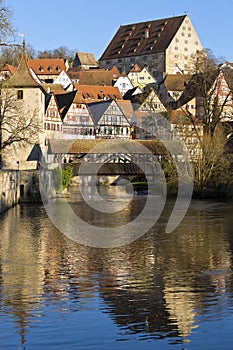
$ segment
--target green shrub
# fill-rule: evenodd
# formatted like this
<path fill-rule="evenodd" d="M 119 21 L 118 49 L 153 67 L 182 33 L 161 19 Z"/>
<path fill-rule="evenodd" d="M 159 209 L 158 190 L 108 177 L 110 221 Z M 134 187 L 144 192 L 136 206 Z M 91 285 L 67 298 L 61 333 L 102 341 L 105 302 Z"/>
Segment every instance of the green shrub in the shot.
<path fill-rule="evenodd" d="M 62 169 L 58 167 L 53 170 L 53 177 L 54 187 L 56 191 L 61 191 L 65 189 L 69 186 L 70 181 L 73 175 L 73 168 L 69 166 L 68 166 L 64 169 Z"/>

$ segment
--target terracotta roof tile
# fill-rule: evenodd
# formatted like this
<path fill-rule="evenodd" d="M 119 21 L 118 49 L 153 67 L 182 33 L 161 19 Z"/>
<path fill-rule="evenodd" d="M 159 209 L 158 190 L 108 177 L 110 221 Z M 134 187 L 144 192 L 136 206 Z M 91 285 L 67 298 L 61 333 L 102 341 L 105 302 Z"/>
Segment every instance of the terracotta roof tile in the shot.
<path fill-rule="evenodd" d="M 82 70 L 81 71 L 79 67 L 75 67 L 73 68 L 69 68 L 67 72 L 67 74 L 70 78 L 72 80 L 78 80 L 81 85 L 87 84 L 88 85 L 106 85 L 111 86 L 112 84 L 113 79 L 116 79 L 120 77 L 120 73 L 118 69 L 114 66 L 111 70 L 101 69 L 94 69 Z"/>
<path fill-rule="evenodd" d="M 91 100 L 97 100 L 112 99 L 117 100 L 117 99 L 121 100 L 123 99 L 118 87 L 110 86 L 89 85 L 81 85 L 74 83 L 74 86 L 77 91 L 82 94 L 83 99 L 87 102 Z"/>
<path fill-rule="evenodd" d="M 67 67 L 65 59 L 51 59 L 47 58 L 49 59 L 29 59 L 28 62 L 28 66 L 38 75 L 44 75 L 42 74 L 49 75 L 58 75 L 62 72 L 60 71 L 66 71 L 68 67 Z"/>
<path fill-rule="evenodd" d="M 130 70 L 130 72 L 141 72 L 142 70 L 142 69 L 138 64 L 134 64 Z"/>
<path fill-rule="evenodd" d="M 7 64 L 8 65 L 5 65 L 1 71 L 3 72 L 4 71 L 9 71 L 12 75 L 16 72 L 17 68 L 11 65 Z"/>

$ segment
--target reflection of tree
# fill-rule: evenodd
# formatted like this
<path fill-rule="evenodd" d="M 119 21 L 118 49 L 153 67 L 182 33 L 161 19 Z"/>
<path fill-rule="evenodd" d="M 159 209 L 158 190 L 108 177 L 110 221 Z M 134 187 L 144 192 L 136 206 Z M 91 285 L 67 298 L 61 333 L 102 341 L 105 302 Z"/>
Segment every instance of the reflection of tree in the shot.
<path fill-rule="evenodd" d="M 100 289 L 102 297 L 108 305 L 108 310 L 115 322 L 124 329 L 134 333 L 146 332 L 158 334 L 162 335 L 187 337 L 196 326 L 197 311 L 206 308 L 211 298 L 215 298 L 225 292 L 231 261 L 231 257 L 225 235 L 225 227 L 223 221 L 217 221 L 217 225 L 209 221 L 210 216 L 214 219 L 216 212 L 215 207 L 212 215 L 204 207 L 201 211 L 197 208 L 193 208 L 181 226 L 167 238 L 162 235 L 163 230 L 156 234 L 155 242 L 153 236 L 145 237 L 136 242 L 122 252 L 115 252 L 118 257 L 117 263 L 111 256 L 109 263 L 112 280 L 103 281 Z M 169 210 L 167 209 L 164 215 L 169 215 Z M 218 270 L 216 274 L 212 272 Z"/>
<path fill-rule="evenodd" d="M 44 208 L 38 205 L 33 207 L 25 206 L 15 208 L 8 212 L 2 220 L 0 246 L 0 270 L 1 274 L 0 285 L 1 308 L 4 314 L 13 314 L 23 342 L 27 339 L 26 330 L 34 313 L 43 315 L 43 307 L 51 306 L 60 311 L 64 305 L 71 312 L 85 309 L 86 301 L 93 298 L 97 291 L 104 302 L 102 312 L 107 312 L 121 330 L 127 333 L 158 339 L 165 337 L 187 337 L 194 327 L 198 316 L 197 310 L 207 309 L 212 299 L 218 305 L 226 292 L 231 293 L 232 287 L 228 273 L 231 267 L 232 251 L 224 222 L 225 206 L 212 207 L 202 202 L 202 209 L 199 208 L 200 202 L 194 202 L 182 224 L 172 234 L 164 235 L 163 224 L 169 214 L 170 206 L 167 207 L 161 220 L 151 232 L 128 246 L 115 249 L 97 249 L 81 246 L 71 241 L 56 230 L 47 217 Z M 87 221 L 91 213 L 87 212 Z M 229 221 L 229 232 L 232 226 Z M 80 201 L 80 209 L 84 207 Z"/>

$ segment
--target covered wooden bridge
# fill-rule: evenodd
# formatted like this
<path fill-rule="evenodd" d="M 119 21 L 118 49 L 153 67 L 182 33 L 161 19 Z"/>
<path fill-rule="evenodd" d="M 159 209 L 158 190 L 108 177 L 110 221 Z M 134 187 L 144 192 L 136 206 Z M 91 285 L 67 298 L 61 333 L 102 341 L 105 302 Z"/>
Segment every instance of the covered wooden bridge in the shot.
<path fill-rule="evenodd" d="M 155 140 L 128 140 L 108 139 L 110 140 L 98 139 L 85 140 L 49 140 L 48 149 L 48 155 L 53 157 L 55 162 L 61 163 L 63 167 L 72 166 L 73 168 L 74 175 L 88 175 L 94 174 L 103 175 L 140 175 L 144 173 L 155 173 L 158 162 L 164 161 L 169 157 L 169 153 L 161 141 Z"/>

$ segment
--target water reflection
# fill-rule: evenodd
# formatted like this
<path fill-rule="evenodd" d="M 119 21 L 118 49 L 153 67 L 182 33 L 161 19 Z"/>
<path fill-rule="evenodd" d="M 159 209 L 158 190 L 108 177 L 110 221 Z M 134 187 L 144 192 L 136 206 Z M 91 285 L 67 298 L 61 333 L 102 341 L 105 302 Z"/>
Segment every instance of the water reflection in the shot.
<path fill-rule="evenodd" d="M 49 325 L 52 336 L 56 324 L 49 324 L 55 315 L 76 314 L 76 321 L 85 314 L 101 313 L 108 316 L 108 322 L 112 322 L 117 326 L 118 332 L 112 330 L 111 338 L 116 341 L 120 339 L 126 340 L 135 335 L 142 341 L 165 339 L 171 343 L 187 342 L 203 322 L 210 322 L 214 319 L 222 318 L 231 313 L 233 284 L 232 277 L 232 243 L 233 233 L 230 219 L 231 203 L 196 202 L 192 203 L 187 215 L 180 226 L 171 234 L 165 234 L 164 230 L 172 205 L 167 205 L 161 219 L 153 229 L 140 239 L 127 246 L 113 249 L 98 249 L 82 246 L 70 240 L 56 229 L 47 216 L 43 206 L 38 205 L 32 206 L 26 205 L 18 206 L 1 216 L 0 263 L 0 325 L 7 318 L 8 324 L 13 319 L 22 344 L 27 344 L 27 339 L 35 328 L 41 335 Z M 81 335 L 88 340 L 90 330 L 88 322 L 84 316 L 83 325 L 85 332 Z M 98 216 L 86 210 L 87 220 L 99 221 Z M 137 198 L 135 204 L 136 211 L 143 206 L 143 200 Z M 126 211 L 127 215 L 135 215 L 133 203 L 130 210 Z M 75 340 L 75 335 L 69 333 L 69 341 Z M 4 349 L 12 348 L 6 340 Z M 58 336 L 64 341 L 64 332 Z M 15 333 L 5 326 L 7 332 Z M 105 349 L 113 348 L 107 343 Z M 80 201 L 78 210 L 82 210 Z M 4 338 L 0 338 L 4 346 Z M 74 208 L 78 205 L 73 203 Z"/>

